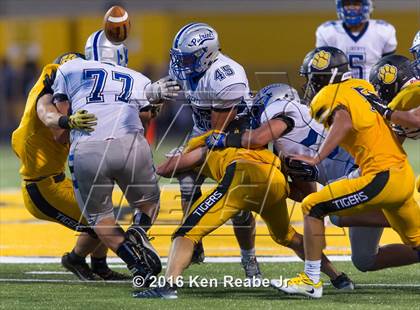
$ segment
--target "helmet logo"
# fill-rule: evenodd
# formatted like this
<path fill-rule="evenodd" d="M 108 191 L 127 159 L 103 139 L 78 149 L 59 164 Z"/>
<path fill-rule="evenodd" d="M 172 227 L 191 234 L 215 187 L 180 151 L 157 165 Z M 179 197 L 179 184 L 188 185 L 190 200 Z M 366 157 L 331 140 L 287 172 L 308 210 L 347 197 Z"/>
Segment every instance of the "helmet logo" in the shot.
<path fill-rule="evenodd" d="M 215 39 L 215 37 L 212 31 L 209 30 L 207 33 L 201 33 L 196 37 L 193 38 L 188 45 L 190 47 L 202 45 L 206 41 Z"/>
<path fill-rule="evenodd" d="M 323 50 L 318 51 L 313 57 L 311 61 L 311 66 L 316 69 L 320 70 L 324 70 L 325 69 L 329 66 L 331 58 L 331 53 Z"/>
<path fill-rule="evenodd" d="M 70 54 L 65 55 L 60 59 L 60 63 L 58 64 L 62 65 L 67 62 L 74 59 L 78 58 L 78 56 L 77 55 L 73 53 L 68 53 Z"/>
<path fill-rule="evenodd" d="M 395 66 L 388 64 L 386 64 L 380 68 L 378 73 L 378 77 L 380 81 L 381 81 L 385 84 L 391 84 L 395 82 L 397 78 L 397 69 Z"/>

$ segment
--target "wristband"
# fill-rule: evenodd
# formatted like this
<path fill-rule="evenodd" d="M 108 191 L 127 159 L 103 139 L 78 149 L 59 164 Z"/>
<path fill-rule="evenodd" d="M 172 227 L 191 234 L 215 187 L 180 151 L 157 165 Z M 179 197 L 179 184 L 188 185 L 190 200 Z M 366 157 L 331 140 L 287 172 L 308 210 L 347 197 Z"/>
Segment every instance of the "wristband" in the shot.
<path fill-rule="evenodd" d="M 384 113 L 384 116 L 386 120 L 391 121 L 391 116 L 393 113 L 393 111 L 391 109 L 387 108 Z"/>
<path fill-rule="evenodd" d="M 226 137 L 226 144 L 225 142 L 226 147 L 229 147 L 242 148 L 242 144 L 241 142 L 243 133 L 236 133 L 234 134 L 228 134 Z"/>
<path fill-rule="evenodd" d="M 69 125 L 69 117 L 64 115 L 60 117 L 58 121 L 58 126 L 63 129 L 71 129 Z"/>

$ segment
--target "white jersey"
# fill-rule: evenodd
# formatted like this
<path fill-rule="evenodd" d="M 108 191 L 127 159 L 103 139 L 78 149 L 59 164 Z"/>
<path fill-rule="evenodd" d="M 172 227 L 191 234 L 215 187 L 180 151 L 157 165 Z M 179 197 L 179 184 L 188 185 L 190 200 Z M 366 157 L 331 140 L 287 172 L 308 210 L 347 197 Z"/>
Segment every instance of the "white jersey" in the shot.
<path fill-rule="evenodd" d="M 70 101 L 72 114 L 82 109 L 94 114 L 97 118 L 97 124 L 94 131 L 89 133 L 84 131 L 76 130 L 71 130 L 71 142 L 82 141 L 102 141 L 107 139 L 118 138 L 128 133 L 144 131 L 139 115 L 140 110 L 149 105 L 145 95 L 145 88 L 151 81 L 142 74 L 127 68 L 110 64 L 80 59 L 76 59 L 65 63 L 59 67 L 53 87 L 54 93 L 54 98 L 58 98 Z"/>
<path fill-rule="evenodd" d="M 261 124 L 270 120 L 278 118 L 283 119 L 290 125 L 285 134 L 273 142 L 276 151 L 286 157 L 297 154 L 305 155 L 315 157 L 328 131 L 324 127 L 324 126 L 314 120 L 310 115 L 308 106 L 292 101 L 284 101 L 277 100 L 268 105 L 262 113 L 260 120 Z M 319 171 L 319 177 L 318 182 L 324 185 L 331 181 L 338 179 L 350 173 L 354 168 L 354 161 L 350 155 L 338 146 L 332 153 L 317 166 Z"/>
<path fill-rule="evenodd" d="M 344 52 L 348 56 L 350 68 L 352 69 L 353 77 L 368 80 L 371 67 L 385 55 L 394 52 L 397 46 L 396 33 L 395 28 L 390 24 L 384 21 L 371 19 L 366 23 L 366 27 L 359 33 L 355 34 L 349 31 L 342 21 L 329 21 L 319 26 L 316 32 L 316 47 L 326 46 L 330 46 L 338 48 Z"/>
<path fill-rule="evenodd" d="M 196 82 L 189 80 L 177 80 L 184 92 L 186 99 L 191 106 L 193 113 L 193 118 L 194 126 L 192 135 L 195 136 L 203 133 L 211 129 L 211 111 L 227 109 L 249 98 L 249 86 L 245 71 L 241 65 L 228 57 L 220 53 L 215 62 L 207 69 L 202 77 Z M 176 80 L 170 70 L 169 75 Z"/>

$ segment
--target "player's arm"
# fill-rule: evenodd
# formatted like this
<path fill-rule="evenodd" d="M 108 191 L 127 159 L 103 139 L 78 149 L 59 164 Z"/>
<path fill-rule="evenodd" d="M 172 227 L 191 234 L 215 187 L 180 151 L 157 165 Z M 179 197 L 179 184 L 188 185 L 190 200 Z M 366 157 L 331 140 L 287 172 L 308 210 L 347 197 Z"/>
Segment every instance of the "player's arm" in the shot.
<path fill-rule="evenodd" d="M 289 126 L 285 120 L 279 118 L 275 118 L 263 123 L 261 126 L 256 129 L 250 130 L 240 133 L 225 134 L 220 132 L 209 136 L 206 141 L 207 146 L 210 148 L 237 147 L 249 148 L 252 149 L 262 147 L 266 145 L 272 141 L 277 139 L 283 135 L 287 130 Z"/>
<path fill-rule="evenodd" d="M 224 109 L 213 109 L 211 112 L 211 125 L 212 129 L 217 130 L 224 131 L 224 130 L 235 117 L 236 115 L 237 110 L 233 105 L 232 107 Z M 233 101 L 236 102 L 232 104 L 234 104 L 239 101 Z"/>
<path fill-rule="evenodd" d="M 206 147 L 202 147 L 193 150 L 193 151 L 169 158 L 164 162 L 157 167 L 156 174 L 166 177 L 170 177 L 175 174 L 179 172 L 191 170 L 193 168 L 203 163 L 205 160 L 207 149 Z"/>
<path fill-rule="evenodd" d="M 420 128 L 420 107 L 415 108 L 408 111 L 395 111 L 391 113 L 390 120 L 393 123 L 404 127 L 413 128 Z"/>
<path fill-rule="evenodd" d="M 290 157 L 293 159 L 300 160 L 305 162 L 313 166 L 318 164 L 328 156 L 343 140 L 351 131 L 353 127 L 351 116 L 345 107 L 340 106 L 335 109 L 330 117 L 329 123 L 331 123 L 330 130 L 329 130 L 325 140 L 322 144 L 317 155 L 314 157 L 303 155 L 294 155 Z"/>

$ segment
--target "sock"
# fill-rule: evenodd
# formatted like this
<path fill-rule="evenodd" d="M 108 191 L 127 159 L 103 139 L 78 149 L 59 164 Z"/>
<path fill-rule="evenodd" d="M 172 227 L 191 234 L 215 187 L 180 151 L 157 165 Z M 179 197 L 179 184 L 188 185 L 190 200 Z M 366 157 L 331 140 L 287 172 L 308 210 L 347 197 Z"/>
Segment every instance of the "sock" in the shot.
<path fill-rule="evenodd" d="M 106 261 L 106 256 L 102 258 L 99 258 L 91 256 L 91 269 L 97 271 L 107 271 L 109 268 Z"/>
<path fill-rule="evenodd" d="M 144 213 L 140 211 L 138 211 L 134 214 L 133 219 L 133 225 L 138 226 L 140 226 L 146 232 L 149 230 L 152 225 L 152 222 L 150 217 Z"/>
<path fill-rule="evenodd" d="M 251 248 L 253 249 L 246 250 L 242 249 L 240 250 L 241 252 L 241 257 L 246 261 L 250 259 L 250 258 L 255 256 L 255 248 Z"/>
<path fill-rule="evenodd" d="M 74 252 L 74 248 L 69 254 L 69 259 L 74 263 L 86 263 L 86 258 L 82 256 L 78 255 Z"/>
<path fill-rule="evenodd" d="M 309 260 L 305 260 L 305 264 L 304 271 L 305 273 L 315 284 L 319 282 L 320 280 L 320 276 L 321 260 L 311 261 Z"/>

